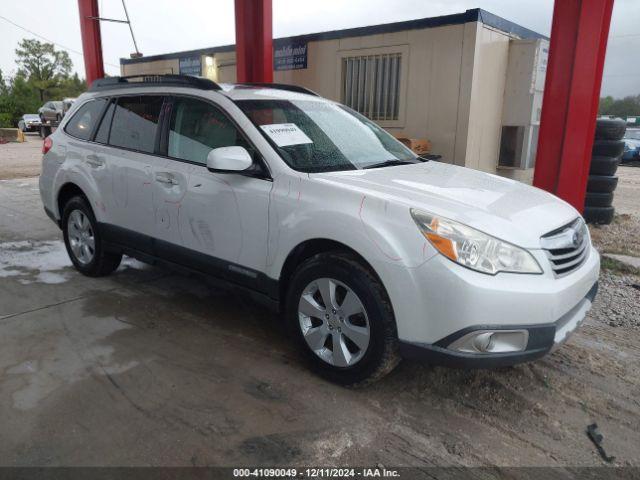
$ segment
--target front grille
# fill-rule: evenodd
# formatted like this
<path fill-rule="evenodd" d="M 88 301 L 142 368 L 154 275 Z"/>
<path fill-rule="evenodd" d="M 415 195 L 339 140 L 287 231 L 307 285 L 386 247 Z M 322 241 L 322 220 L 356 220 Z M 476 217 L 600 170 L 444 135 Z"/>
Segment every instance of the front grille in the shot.
<path fill-rule="evenodd" d="M 548 257 L 553 271 L 556 277 L 561 277 L 567 275 L 580 267 L 587 258 L 589 251 L 589 237 L 587 228 L 582 218 L 579 218 L 569 224 L 545 235 L 541 239 L 541 244 Z"/>

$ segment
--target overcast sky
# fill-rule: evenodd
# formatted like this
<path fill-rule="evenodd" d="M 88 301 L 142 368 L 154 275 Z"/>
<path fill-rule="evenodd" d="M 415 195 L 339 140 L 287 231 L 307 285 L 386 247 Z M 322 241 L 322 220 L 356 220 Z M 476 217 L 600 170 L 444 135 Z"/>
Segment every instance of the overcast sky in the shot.
<path fill-rule="evenodd" d="M 553 0 L 322 0 L 318 1 L 284 0 L 273 0 L 273 21 L 274 37 L 278 37 L 384 23 L 463 12 L 467 9 L 479 7 L 545 35 L 550 35 Z M 235 43 L 233 8 L 233 0 L 126 0 L 127 5 L 140 51 L 149 55 Z M 640 93 L 640 0 L 615 0 L 603 83 L 602 94 L 618 97 Z M 16 1 L 3 0 L 0 15 L 23 27 L 67 48 L 80 76 L 84 77 L 78 14 L 77 0 L 42 0 Z M 123 24 L 102 23 L 102 33 L 105 67 L 108 74 L 119 74 L 119 58 L 128 56 L 134 49 L 127 26 Z M 14 52 L 19 39 L 34 36 L 0 18 L 0 68 L 6 76 L 15 71 Z M 124 18 L 121 0 L 99 0 L 102 17 Z"/>

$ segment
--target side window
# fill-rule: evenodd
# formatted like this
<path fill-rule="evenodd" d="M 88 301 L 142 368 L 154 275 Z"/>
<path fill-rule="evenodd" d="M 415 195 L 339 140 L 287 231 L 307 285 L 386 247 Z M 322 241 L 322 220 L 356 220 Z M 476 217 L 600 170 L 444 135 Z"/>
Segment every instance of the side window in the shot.
<path fill-rule="evenodd" d="M 154 149 L 157 126 L 163 100 L 162 96 L 132 96 L 130 97 L 122 97 L 118 99 L 113 118 L 109 140 L 110 145 L 128 148 L 147 153 L 152 153 Z"/>
<path fill-rule="evenodd" d="M 232 122 L 217 108 L 206 102 L 189 98 L 175 98 L 171 118 L 168 142 L 168 155 L 172 157 L 190 161 L 205 165 L 208 154 L 212 149 L 231 146 L 243 146 L 252 153 L 250 146 Z"/>
<path fill-rule="evenodd" d="M 108 109 L 103 117 L 95 137 L 96 142 L 105 144 L 108 143 L 110 129 L 114 110 L 115 110 L 115 102 L 112 101 L 109 105 Z"/>
<path fill-rule="evenodd" d="M 89 140 L 94 127 L 100 116 L 106 103 L 106 99 L 97 99 L 89 101 L 80 107 L 65 127 L 65 131 L 70 135 L 83 140 Z"/>

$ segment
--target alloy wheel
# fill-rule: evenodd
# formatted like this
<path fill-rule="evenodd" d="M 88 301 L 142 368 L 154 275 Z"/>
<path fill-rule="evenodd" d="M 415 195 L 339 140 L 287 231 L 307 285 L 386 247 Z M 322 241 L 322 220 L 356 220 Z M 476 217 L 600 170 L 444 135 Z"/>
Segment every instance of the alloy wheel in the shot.
<path fill-rule="evenodd" d="M 95 255 L 95 238 L 93 229 L 90 221 L 86 214 L 80 210 L 73 210 L 68 218 L 67 225 L 68 238 L 71 249 L 76 259 L 83 265 L 89 264 L 93 259 Z"/>
<path fill-rule="evenodd" d="M 361 300 L 349 286 L 337 280 L 329 278 L 319 278 L 308 284 L 303 291 L 300 298 L 298 308 L 299 323 L 304 339 L 311 350 L 325 362 L 337 367 L 351 367 L 361 360 L 368 348 L 371 336 L 370 325 L 366 311 Z"/>

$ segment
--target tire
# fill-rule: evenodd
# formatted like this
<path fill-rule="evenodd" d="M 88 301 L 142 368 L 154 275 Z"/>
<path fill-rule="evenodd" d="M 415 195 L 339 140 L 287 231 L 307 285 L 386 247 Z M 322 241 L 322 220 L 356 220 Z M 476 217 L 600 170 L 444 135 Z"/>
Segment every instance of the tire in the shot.
<path fill-rule="evenodd" d="M 592 152 L 593 156 L 603 156 L 620 158 L 624 151 L 625 142 L 621 140 L 595 140 L 593 145 Z"/>
<path fill-rule="evenodd" d="M 99 277 L 108 275 L 118 268 L 123 254 L 106 251 L 95 217 L 85 197 L 77 196 L 70 199 L 63 207 L 62 226 L 65 245 L 69 256 L 76 269 L 84 275 L 91 277 Z M 93 238 L 92 243 L 85 237 Z M 81 236 L 86 232 L 86 237 Z M 87 250 L 82 246 L 87 245 Z M 93 243 L 93 249 L 89 246 Z"/>
<path fill-rule="evenodd" d="M 614 217 L 614 207 L 592 207 L 586 206 L 584 212 L 583 217 L 587 223 L 598 224 L 610 224 Z"/>
<path fill-rule="evenodd" d="M 613 192 L 618 184 L 618 177 L 616 176 L 589 175 L 587 186 L 587 192 L 594 193 L 606 193 Z"/>
<path fill-rule="evenodd" d="M 602 175 L 609 176 L 614 175 L 618 167 L 620 159 L 619 157 L 601 156 L 593 156 L 591 160 L 590 167 L 590 174 L 595 175 Z"/>
<path fill-rule="evenodd" d="M 347 386 L 363 386 L 381 378 L 392 370 L 399 362 L 397 331 L 392 308 L 385 289 L 375 275 L 353 255 L 340 252 L 330 252 L 316 255 L 302 263 L 291 277 L 285 300 L 285 312 L 289 328 L 308 361 L 311 369 L 321 376 L 333 382 Z M 331 281 L 335 286 L 335 310 L 327 310 L 318 286 L 326 284 Z M 353 306 L 357 302 L 361 313 L 346 315 L 343 309 L 347 303 Z M 334 355 L 334 341 L 347 350 L 344 355 Z M 318 317 L 305 316 L 300 309 L 319 314 Z M 355 328 L 360 328 L 360 339 L 357 345 L 351 338 L 357 339 Z M 314 341 L 308 332 L 315 329 L 319 329 Z M 368 336 L 366 346 L 362 340 L 366 327 Z M 315 343 L 319 348 L 313 349 L 309 343 Z M 307 328 L 307 338 L 302 329 Z M 310 299 L 305 303 L 303 297 Z"/>
<path fill-rule="evenodd" d="M 595 135 L 596 140 L 620 140 L 624 135 L 626 128 L 626 122 L 621 119 L 597 119 Z"/>
<path fill-rule="evenodd" d="M 613 192 L 608 193 L 592 192 L 587 192 L 585 200 L 585 207 L 609 207 L 612 205 L 613 197 Z"/>

